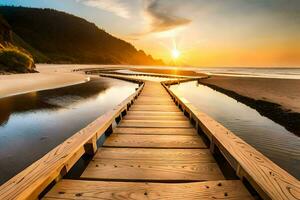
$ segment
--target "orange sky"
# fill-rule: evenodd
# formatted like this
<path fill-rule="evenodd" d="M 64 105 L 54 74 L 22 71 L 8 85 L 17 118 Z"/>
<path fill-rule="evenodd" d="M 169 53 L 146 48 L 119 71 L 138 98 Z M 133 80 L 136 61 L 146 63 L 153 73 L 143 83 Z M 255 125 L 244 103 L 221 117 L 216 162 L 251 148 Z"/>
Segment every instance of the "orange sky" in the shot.
<path fill-rule="evenodd" d="M 12 5 L 48 8 L 52 8 L 74 14 L 95 23 L 108 32 L 129 42 L 157 58 L 161 58 L 167 63 L 172 62 L 181 65 L 229 67 L 237 66 L 272 67 L 300 67 L 300 0 L 253 0 L 249 1 L 235 0 L 137 0 L 53 0 L 46 1 L 33 0 L 10 0 Z M 182 54 L 174 61 L 171 56 L 175 45 Z M 0 0 L 0 4 L 8 4 L 7 0 Z"/>

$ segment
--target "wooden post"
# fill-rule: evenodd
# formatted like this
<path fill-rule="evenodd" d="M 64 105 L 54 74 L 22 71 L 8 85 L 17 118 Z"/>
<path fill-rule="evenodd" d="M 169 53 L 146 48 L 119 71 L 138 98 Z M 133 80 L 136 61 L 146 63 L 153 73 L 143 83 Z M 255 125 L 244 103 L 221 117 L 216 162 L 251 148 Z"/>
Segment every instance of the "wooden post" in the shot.
<path fill-rule="evenodd" d="M 122 114 L 121 114 L 117 117 L 116 118 L 115 120 L 117 124 L 122 120 Z"/>
<path fill-rule="evenodd" d="M 127 114 L 127 110 L 125 108 L 121 113 L 122 117 L 123 117 Z"/>
<path fill-rule="evenodd" d="M 215 152 L 215 145 L 213 137 L 212 140 L 210 142 L 210 151 L 213 155 Z"/>
<path fill-rule="evenodd" d="M 112 124 L 111 124 L 105 132 L 105 134 L 106 136 L 110 136 L 113 131 Z"/>
<path fill-rule="evenodd" d="M 94 155 L 96 153 L 97 149 L 97 137 L 96 135 L 88 141 L 84 146 L 85 153 L 89 155 Z"/>

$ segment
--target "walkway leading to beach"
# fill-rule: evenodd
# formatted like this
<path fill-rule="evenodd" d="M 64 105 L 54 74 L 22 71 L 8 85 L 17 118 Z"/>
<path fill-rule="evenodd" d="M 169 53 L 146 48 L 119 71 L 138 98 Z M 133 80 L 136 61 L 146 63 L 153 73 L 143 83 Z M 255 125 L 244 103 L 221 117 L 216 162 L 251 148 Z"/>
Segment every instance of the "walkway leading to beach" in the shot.
<path fill-rule="evenodd" d="M 253 199 L 240 180 L 226 180 L 210 151 L 190 122 L 181 111 L 174 103 L 167 92 L 160 83 L 148 81 L 146 81 L 144 88 L 139 97 L 127 112 L 127 114 L 113 131 L 112 135 L 106 139 L 103 145 L 96 153 L 93 159 L 83 173 L 80 180 L 70 180 L 64 179 L 58 182 L 46 195 L 44 199 L 161 199 L 244 199 Z"/>

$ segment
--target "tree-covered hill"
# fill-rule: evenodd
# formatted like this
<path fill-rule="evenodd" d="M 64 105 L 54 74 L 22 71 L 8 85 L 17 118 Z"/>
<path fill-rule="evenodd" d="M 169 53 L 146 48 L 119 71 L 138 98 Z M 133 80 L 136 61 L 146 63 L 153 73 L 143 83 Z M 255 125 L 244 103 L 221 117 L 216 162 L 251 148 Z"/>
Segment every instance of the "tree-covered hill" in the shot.
<path fill-rule="evenodd" d="M 100 29 L 94 24 L 83 19 L 66 13 L 50 9 L 44 9 L 17 7 L 0 6 L 0 13 L 8 23 L 13 31 L 13 41 L 18 45 L 30 52 L 37 62 L 68 63 L 87 63 L 112 64 L 163 65 L 162 61 L 153 59 L 151 56 L 147 55 L 142 51 L 138 51 L 134 46 L 129 43 L 115 37 Z"/>

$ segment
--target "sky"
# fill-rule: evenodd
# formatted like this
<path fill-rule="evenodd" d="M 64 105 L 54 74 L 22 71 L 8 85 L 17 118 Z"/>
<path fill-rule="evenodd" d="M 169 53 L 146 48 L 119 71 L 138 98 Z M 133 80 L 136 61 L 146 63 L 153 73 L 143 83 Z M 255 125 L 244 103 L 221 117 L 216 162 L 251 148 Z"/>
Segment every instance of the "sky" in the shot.
<path fill-rule="evenodd" d="M 166 62 L 181 65 L 211 67 L 291 67 L 300 66 L 300 0 L 0 0 L 0 5 L 10 5 L 46 8 L 52 8 L 84 18 L 115 36 L 130 42 L 138 49 L 142 49 L 156 58 L 161 58 Z"/>

